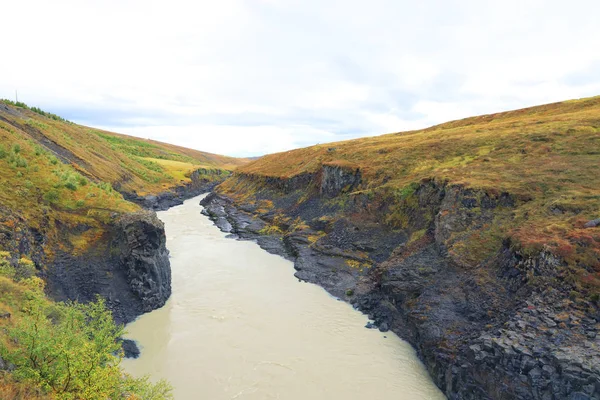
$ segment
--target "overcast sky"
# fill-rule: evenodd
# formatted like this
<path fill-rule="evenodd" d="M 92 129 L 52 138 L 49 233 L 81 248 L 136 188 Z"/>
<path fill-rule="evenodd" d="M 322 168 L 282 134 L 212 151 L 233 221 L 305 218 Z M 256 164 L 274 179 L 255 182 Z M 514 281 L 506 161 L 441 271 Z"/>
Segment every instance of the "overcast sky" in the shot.
<path fill-rule="evenodd" d="M 89 0 L 21 0 L 3 2 L 0 71 L 0 97 L 13 98 L 17 88 L 20 100 L 58 114 L 79 123 L 217 153 L 239 156 L 253 156 L 313 144 L 424 127 L 453 119 L 567 99 L 600 95 L 600 0 L 407 1 L 401 0 L 340 1 L 318 0 L 217 0 L 207 1 Z"/>

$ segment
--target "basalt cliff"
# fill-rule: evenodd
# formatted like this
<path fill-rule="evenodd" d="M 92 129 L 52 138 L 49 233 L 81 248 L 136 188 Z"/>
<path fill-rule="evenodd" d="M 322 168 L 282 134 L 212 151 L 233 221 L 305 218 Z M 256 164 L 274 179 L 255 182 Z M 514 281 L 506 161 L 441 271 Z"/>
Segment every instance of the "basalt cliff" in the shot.
<path fill-rule="evenodd" d="M 185 199 L 209 190 L 226 178 L 234 168 L 248 161 L 188 149 L 163 143 L 135 138 L 74 124 L 55 115 L 24 104 L 1 101 L 0 107 L 0 249 L 15 266 L 22 260 L 34 265 L 37 275 L 45 280 L 47 294 L 56 300 L 94 301 L 98 295 L 104 298 L 116 322 L 127 323 L 139 315 L 162 306 L 171 295 L 171 274 L 164 229 L 155 212 L 181 203 Z"/>
<path fill-rule="evenodd" d="M 600 399 L 600 236 L 600 112 L 600 98 L 591 98 L 472 118 L 449 123 L 423 130 L 323 145 L 266 156 L 239 169 L 202 201 L 204 212 L 223 230 L 238 238 L 255 240 L 266 250 L 293 259 L 298 279 L 322 286 L 332 294 L 353 304 L 372 320 L 367 327 L 394 331 L 413 345 L 438 386 L 452 399 Z"/>

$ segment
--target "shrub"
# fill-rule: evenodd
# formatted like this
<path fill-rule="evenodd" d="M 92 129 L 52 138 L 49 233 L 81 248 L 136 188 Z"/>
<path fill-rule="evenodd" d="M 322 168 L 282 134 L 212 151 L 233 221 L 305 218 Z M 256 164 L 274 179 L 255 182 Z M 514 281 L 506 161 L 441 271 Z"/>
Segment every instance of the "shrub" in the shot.
<path fill-rule="evenodd" d="M 77 190 L 77 186 L 74 182 L 68 181 L 68 182 L 64 184 L 64 187 L 72 191 L 76 191 Z"/>
<path fill-rule="evenodd" d="M 85 201 L 83 200 L 77 200 L 76 205 L 77 208 L 80 208 L 84 206 L 85 205 Z"/>
<path fill-rule="evenodd" d="M 110 183 L 106 182 L 102 182 L 98 184 L 98 186 L 99 188 L 109 194 L 113 192 L 113 189 Z"/>
<path fill-rule="evenodd" d="M 16 161 L 16 167 L 21 168 L 27 168 L 28 164 L 27 160 L 24 158 L 19 156 Z"/>
<path fill-rule="evenodd" d="M 70 399 L 145 398 L 166 399 L 170 398 L 170 386 L 163 381 L 156 385 L 149 384 L 147 379 L 135 379 L 123 374 L 119 365 L 121 358 L 120 344 L 117 339 L 123 332 L 123 328 L 114 324 L 110 312 L 106 309 L 104 301 L 100 298 L 95 302 L 84 305 L 76 303 L 61 303 L 50 307 L 39 294 L 28 301 L 20 318 L 7 329 L 8 337 L 16 345 L 2 349 L 7 361 L 13 363 L 16 367 L 13 374 L 18 380 L 41 388 L 47 393 L 59 399 Z"/>
<path fill-rule="evenodd" d="M 43 195 L 43 199 L 48 203 L 52 203 L 51 204 L 58 202 L 60 198 L 60 195 L 58 191 L 54 189 L 51 189 Z"/>
<path fill-rule="evenodd" d="M 34 276 L 36 272 L 35 264 L 28 258 L 22 257 L 18 262 L 15 268 L 15 272 L 14 279 L 17 281 L 30 278 Z"/>
<path fill-rule="evenodd" d="M 7 252 L 0 252 L 0 276 L 3 276 L 8 278 L 13 279 L 15 275 L 15 268 L 10 264 L 9 260 L 10 254 Z"/>
<path fill-rule="evenodd" d="M 15 144 L 12 146 L 12 150 L 14 154 L 19 154 L 21 150 L 21 148 L 19 144 Z"/>
<path fill-rule="evenodd" d="M 7 156 L 7 152 L 3 145 L 0 144 L 0 159 L 2 159 L 6 157 Z"/>

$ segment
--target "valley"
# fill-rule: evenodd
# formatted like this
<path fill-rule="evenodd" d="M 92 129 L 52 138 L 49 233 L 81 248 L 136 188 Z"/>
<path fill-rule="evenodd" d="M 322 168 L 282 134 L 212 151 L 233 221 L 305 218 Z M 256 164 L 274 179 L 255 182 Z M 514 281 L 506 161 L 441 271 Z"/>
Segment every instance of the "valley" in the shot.
<path fill-rule="evenodd" d="M 412 345 L 435 384 L 449 399 L 600 399 L 600 225 L 600 96 L 453 121 L 421 130 L 318 145 L 265 156 L 255 160 L 231 158 L 85 127 L 21 103 L 0 102 L 0 250 L 7 269 L 0 306 L 13 317 L 0 321 L 6 329 L 31 315 L 25 306 L 27 296 L 44 297 L 27 285 L 20 287 L 19 267 L 42 282 L 47 310 L 64 301 L 95 302 L 99 296 L 117 324 L 131 323 L 140 315 L 165 306 L 172 293 L 172 270 L 165 227 L 155 213 L 183 204 L 183 200 L 210 192 L 202 201 L 204 212 L 230 238 L 255 241 L 265 250 L 294 262 L 295 278 L 318 285 L 367 315 L 376 329 L 393 332 Z M 39 376 L 31 381 L 18 381 L 18 374 L 4 372 L 2 387 L 12 394 L 39 385 L 32 393 L 63 398 Z M 5 336 L 2 357 L 20 371 L 9 351 L 10 343 Z"/>

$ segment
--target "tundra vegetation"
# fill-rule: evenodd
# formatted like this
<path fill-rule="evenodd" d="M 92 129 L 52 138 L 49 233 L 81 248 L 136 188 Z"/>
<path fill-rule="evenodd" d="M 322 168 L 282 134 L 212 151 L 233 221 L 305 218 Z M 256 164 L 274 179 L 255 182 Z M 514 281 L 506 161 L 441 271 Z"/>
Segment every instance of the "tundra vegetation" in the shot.
<path fill-rule="evenodd" d="M 88 248 L 96 239 L 101 238 L 113 215 L 137 211 L 138 206 L 123 199 L 122 192 L 134 192 L 140 195 L 155 194 L 169 191 L 190 181 L 191 172 L 199 169 L 221 172 L 224 177 L 233 169 L 247 160 L 211 154 L 167 144 L 112 133 L 70 123 L 55 115 L 27 105 L 0 99 L 0 224 L 11 230 L 21 221 L 25 221 L 28 226 L 44 233 L 48 247 L 60 246 L 66 249 L 83 245 Z M 66 235 L 63 233 L 78 226 L 89 227 L 83 235 Z"/>
<path fill-rule="evenodd" d="M 219 186 L 218 190 L 242 203 L 252 203 L 272 199 L 263 191 L 277 182 L 298 181 L 304 174 L 318 178 L 327 166 L 353 173 L 360 170 L 361 184 L 340 189 L 338 195 L 326 201 L 337 214 L 329 216 L 335 220 L 341 217 L 359 201 L 366 204 L 362 213 L 374 215 L 391 229 L 413 229 L 411 240 L 416 241 L 425 234 L 425 225 L 414 224 L 410 215 L 419 207 L 417 191 L 422 184 L 431 183 L 445 187 L 459 187 L 481 197 L 509 196 L 516 204 L 508 210 L 497 210 L 494 220 L 453 241 L 448 250 L 463 265 L 474 267 L 495 254 L 505 243 L 524 254 L 534 255 L 546 249 L 566 262 L 564 278 L 574 283 L 580 295 L 597 298 L 600 291 L 600 231 L 584 227 L 587 222 L 600 216 L 600 96 L 453 121 L 425 129 L 313 146 L 265 156 L 236 170 L 233 177 Z M 318 192 L 318 179 L 313 179 L 297 202 L 298 207 Z M 420 217 L 431 221 L 437 216 L 425 214 Z M 271 212 L 283 213 L 271 203 Z M 469 208 L 470 213 L 483 212 L 476 208 Z"/>
<path fill-rule="evenodd" d="M 109 398 L 152 399 L 170 398 L 166 383 L 150 384 L 144 379 L 135 379 L 124 374 L 119 365 L 121 356 L 116 338 L 122 334 L 122 328 L 115 325 L 103 299 L 87 304 L 55 302 L 43 293 L 57 297 L 48 280 L 57 264 L 69 257 L 67 273 L 97 266 L 89 260 L 112 257 L 110 238 L 120 217 L 138 211 L 140 206 L 124 199 L 123 192 L 143 196 L 175 191 L 191 183 L 193 174 L 203 173 L 203 179 L 222 179 L 233 169 L 247 160 L 221 156 L 148 140 L 130 137 L 75 124 L 56 115 L 22 103 L 0 100 L 0 310 L 11 318 L 0 319 L 0 355 L 3 361 L 0 367 L 0 398 L 105 399 Z"/>

